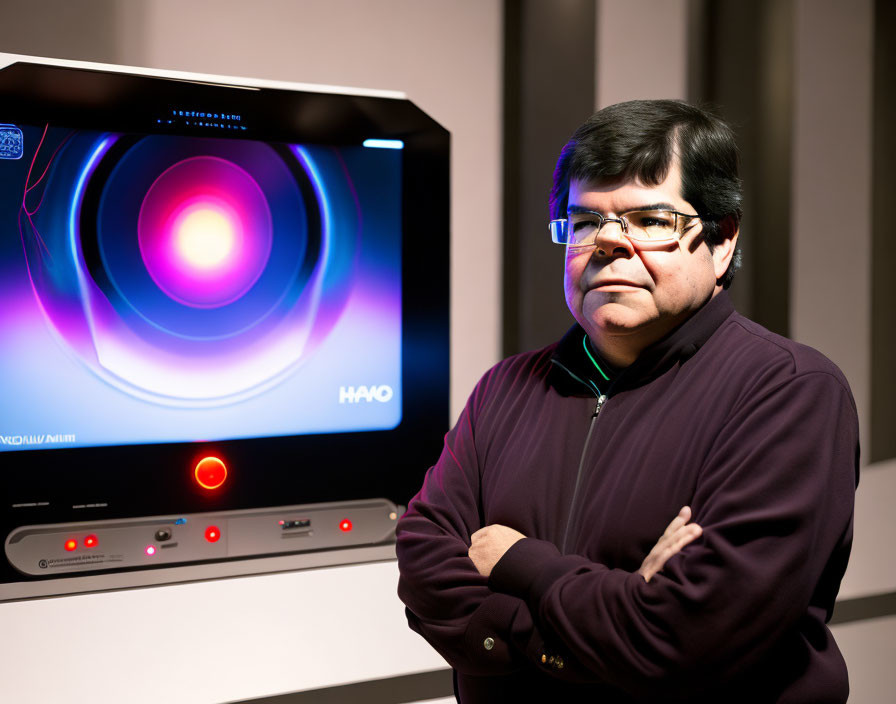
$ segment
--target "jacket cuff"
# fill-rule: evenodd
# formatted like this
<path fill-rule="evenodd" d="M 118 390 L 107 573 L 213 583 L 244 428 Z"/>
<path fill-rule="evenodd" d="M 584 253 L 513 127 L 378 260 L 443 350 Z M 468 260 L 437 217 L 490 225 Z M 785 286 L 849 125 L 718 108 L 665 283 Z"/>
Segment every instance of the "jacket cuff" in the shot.
<path fill-rule="evenodd" d="M 546 564 L 561 557 L 560 553 L 556 546 L 547 541 L 531 538 L 524 538 L 513 544 L 494 566 L 490 575 L 488 585 L 494 591 L 509 594 L 527 600 L 532 586 Z"/>
<path fill-rule="evenodd" d="M 514 623 L 521 608 L 528 610 L 526 606 L 521 600 L 506 594 L 495 593 L 487 597 L 472 615 L 464 634 L 465 649 L 471 660 L 477 667 L 485 667 L 489 671 L 496 672 L 513 670 L 514 659 L 512 639 Z M 531 619 L 528 624 L 528 630 L 532 629 Z M 527 624 L 520 624 L 525 628 Z"/>
<path fill-rule="evenodd" d="M 493 591 L 512 595 L 521 598 L 536 609 L 543 595 L 559 577 L 588 563 L 587 559 L 578 555 L 562 555 L 557 547 L 551 542 L 530 538 L 518 540 L 501 558 L 492 569 L 488 584 Z"/>

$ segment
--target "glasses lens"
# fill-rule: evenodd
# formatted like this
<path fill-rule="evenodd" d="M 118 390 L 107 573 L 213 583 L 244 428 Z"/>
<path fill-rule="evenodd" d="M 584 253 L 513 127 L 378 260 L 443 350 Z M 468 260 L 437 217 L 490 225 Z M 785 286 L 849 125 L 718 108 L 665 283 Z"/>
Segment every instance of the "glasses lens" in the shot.
<path fill-rule="evenodd" d="M 630 231 L 629 235 L 632 239 L 655 240 L 674 239 L 677 234 L 676 214 L 670 211 L 656 210 L 646 210 L 627 213 L 625 217 L 629 224 Z"/>
<path fill-rule="evenodd" d="M 573 246 L 579 246 L 589 244 L 593 242 L 601 224 L 599 215 L 591 213 L 573 213 L 568 216 L 569 244 Z"/>
<path fill-rule="evenodd" d="M 551 236 L 553 242 L 559 244 L 566 245 L 567 241 L 568 225 L 567 220 L 563 219 L 556 219 L 550 221 L 548 225 Z"/>

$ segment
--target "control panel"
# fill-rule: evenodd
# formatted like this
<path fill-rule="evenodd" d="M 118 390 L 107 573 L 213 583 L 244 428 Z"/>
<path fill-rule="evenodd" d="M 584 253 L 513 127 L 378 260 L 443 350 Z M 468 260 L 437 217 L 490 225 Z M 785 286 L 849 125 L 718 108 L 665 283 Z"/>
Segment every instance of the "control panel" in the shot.
<path fill-rule="evenodd" d="M 289 506 L 273 508 L 107 520 L 93 522 L 22 526 L 12 531 L 5 541 L 6 554 L 12 566 L 26 575 L 49 577 L 69 574 L 254 557 L 381 544 L 393 541 L 399 508 L 385 498 L 360 501 Z"/>

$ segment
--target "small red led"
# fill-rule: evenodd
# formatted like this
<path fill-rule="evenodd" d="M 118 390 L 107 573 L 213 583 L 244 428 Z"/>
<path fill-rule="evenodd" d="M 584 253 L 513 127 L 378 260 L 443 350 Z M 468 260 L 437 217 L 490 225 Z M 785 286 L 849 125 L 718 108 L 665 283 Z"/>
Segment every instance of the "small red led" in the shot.
<path fill-rule="evenodd" d="M 77 543 L 74 539 L 70 539 L 65 542 L 64 547 L 66 551 L 74 551 L 77 547 Z"/>
<path fill-rule="evenodd" d="M 98 544 L 98 539 L 96 535 L 89 535 L 85 538 L 84 543 L 85 547 L 90 548 L 95 548 Z"/>
<path fill-rule="evenodd" d="M 145 554 L 148 556 L 152 556 L 156 553 L 156 548 L 152 545 L 148 545 L 145 550 Z"/>
<path fill-rule="evenodd" d="M 210 456 L 202 459 L 195 467 L 194 474 L 197 483 L 205 489 L 212 490 L 219 488 L 227 478 L 227 468 L 223 461 L 216 457 Z"/>
<path fill-rule="evenodd" d="M 352 530 L 353 526 L 352 522 L 347 519 L 343 519 L 339 526 L 341 531 L 348 532 Z"/>
<path fill-rule="evenodd" d="M 216 542 L 220 539 L 221 535 L 220 530 L 215 526 L 209 526 L 205 532 L 205 538 L 208 542 L 212 543 Z"/>

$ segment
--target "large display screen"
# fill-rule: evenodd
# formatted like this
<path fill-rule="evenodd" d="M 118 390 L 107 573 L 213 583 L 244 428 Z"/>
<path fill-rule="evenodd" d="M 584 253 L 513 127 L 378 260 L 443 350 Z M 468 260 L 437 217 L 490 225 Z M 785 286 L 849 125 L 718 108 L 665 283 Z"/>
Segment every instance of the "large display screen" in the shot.
<path fill-rule="evenodd" d="M 4 341 L 0 349 L 0 451 L 184 442 L 392 429 L 402 421 L 402 152 L 400 148 L 288 143 L 172 134 L 94 131 L 49 124 L 16 124 L 11 121 L 0 126 L 0 325 Z M 220 115 L 223 124 L 238 130 L 237 116 Z"/>
<path fill-rule="evenodd" d="M 450 133 L 401 93 L 227 78 L 0 55 L 0 537 L 5 537 L 5 560 L 0 560 L 0 599 L 58 592 L 49 584 L 68 571 L 43 566 L 66 565 L 82 576 L 126 572 L 132 586 L 156 566 L 216 564 L 217 575 L 268 569 L 271 556 L 308 555 L 308 565 L 381 558 L 388 543 L 401 507 L 418 491 L 425 470 L 438 455 L 449 420 Z M 202 532 L 208 521 L 215 539 Z"/>

